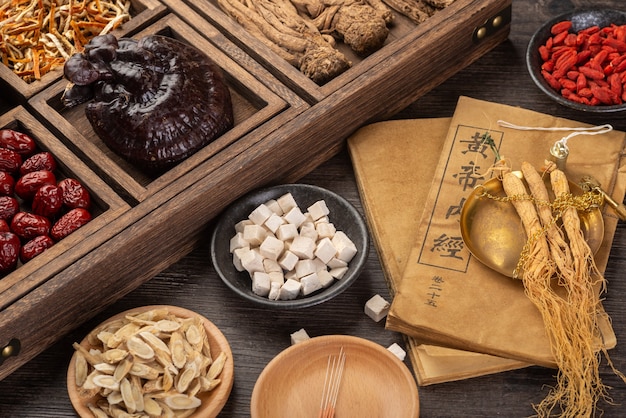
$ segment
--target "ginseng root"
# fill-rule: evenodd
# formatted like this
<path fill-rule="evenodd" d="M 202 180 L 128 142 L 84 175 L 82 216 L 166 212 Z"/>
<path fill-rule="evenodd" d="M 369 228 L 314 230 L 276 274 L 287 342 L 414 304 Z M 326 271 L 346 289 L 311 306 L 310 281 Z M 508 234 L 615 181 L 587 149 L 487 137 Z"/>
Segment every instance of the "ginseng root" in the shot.
<path fill-rule="evenodd" d="M 563 172 L 553 168 L 550 174 L 551 186 L 557 199 L 548 206 L 547 189 L 541 176 L 529 163 L 523 163 L 522 170 L 533 196 L 528 195 L 522 180 L 511 173 L 504 174 L 502 181 L 505 192 L 522 220 L 528 240 L 520 259 L 520 272 L 526 295 L 538 309 L 542 317 L 558 370 L 557 383 L 544 400 L 534 407 L 539 417 L 548 417 L 557 414 L 562 417 L 589 417 L 595 414 L 598 400 L 606 396 L 607 389 L 602 383 L 599 372 L 599 353 L 604 350 L 601 345 L 601 334 L 597 321 L 602 312 L 597 287 L 604 288 L 604 279 L 594 262 L 593 254 L 585 239 L 576 207 L 571 196 L 567 179 Z M 562 219 L 564 233 L 555 226 L 558 218 Z"/>

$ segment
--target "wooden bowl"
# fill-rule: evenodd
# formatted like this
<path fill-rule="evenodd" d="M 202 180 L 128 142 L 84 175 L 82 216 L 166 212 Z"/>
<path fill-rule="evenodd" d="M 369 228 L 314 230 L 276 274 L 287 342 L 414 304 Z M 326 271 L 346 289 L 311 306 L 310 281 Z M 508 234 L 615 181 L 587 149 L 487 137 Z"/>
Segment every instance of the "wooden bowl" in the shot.
<path fill-rule="evenodd" d="M 202 320 L 211 348 L 211 355 L 214 359 L 222 352 L 226 353 L 227 359 L 220 376 L 221 383 L 212 390 L 198 395 L 202 402 L 191 417 L 196 418 L 212 418 L 217 416 L 222 409 L 229 397 L 234 382 L 234 369 L 232 353 L 228 342 L 223 334 L 214 324 L 204 317 L 192 311 L 179 307 L 164 305 L 153 305 L 140 307 L 119 313 L 100 324 L 96 329 L 100 329 L 108 323 L 123 318 L 129 314 L 135 314 L 155 309 L 166 309 L 177 317 L 186 318 L 197 316 Z M 99 399 L 99 395 L 93 396 L 91 392 L 80 390 L 75 384 L 75 372 L 76 352 L 72 357 L 68 367 L 67 380 L 67 386 L 70 400 L 79 417 L 90 418 L 94 416 L 87 405 L 92 404 Z M 80 344 L 87 349 L 92 348 L 86 337 Z"/>
<path fill-rule="evenodd" d="M 359 337 L 339 335 L 328 335 L 314 338 L 291 346 L 274 358 L 263 370 L 254 387 L 251 400 L 251 418 L 258 418 L 317 418 L 319 413 L 329 356 L 339 354 L 342 347 L 346 355 L 345 364 L 339 386 L 336 407 L 336 417 L 418 418 L 419 414 L 419 402 L 416 381 L 407 367 L 392 353 L 380 345 Z"/>

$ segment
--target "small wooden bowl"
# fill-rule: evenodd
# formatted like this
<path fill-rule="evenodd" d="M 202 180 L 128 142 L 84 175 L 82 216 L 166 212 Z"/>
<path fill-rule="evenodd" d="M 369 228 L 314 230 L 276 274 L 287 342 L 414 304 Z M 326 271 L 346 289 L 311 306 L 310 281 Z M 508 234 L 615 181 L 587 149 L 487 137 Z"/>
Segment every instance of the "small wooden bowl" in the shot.
<path fill-rule="evenodd" d="M 234 376 L 234 367 L 232 353 L 228 342 L 223 334 L 214 324 L 204 317 L 192 311 L 180 307 L 165 305 L 153 305 L 140 307 L 122 312 L 106 320 L 95 329 L 100 328 L 110 322 L 123 318 L 129 314 L 135 314 L 155 309 L 166 309 L 177 317 L 186 318 L 196 316 L 200 318 L 204 325 L 211 349 L 211 355 L 214 359 L 223 351 L 228 358 L 220 375 L 221 383 L 211 391 L 202 393 L 198 395 L 202 402 L 191 417 L 196 418 L 212 418 L 217 416 L 224 406 L 228 399 L 233 386 Z M 70 400 L 79 417 L 88 418 L 94 417 L 87 405 L 95 403 L 100 395 L 91 396 L 78 388 L 75 383 L 75 370 L 76 352 L 70 360 L 67 375 L 67 386 Z M 85 337 L 80 344 L 87 349 L 92 348 Z"/>
<path fill-rule="evenodd" d="M 340 335 L 329 335 L 315 338 L 293 345 L 277 355 L 265 368 L 259 377 L 254 387 L 251 400 L 251 418 L 258 418 L 318 418 L 328 364 L 330 355 L 337 355 L 343 347 L 346 357 L 342 376 L 339 386 L 336 407 L 336 416 L 340 417 L 417 418 L 419 414 L 419 404 L 417 384 L 409 369 L 391 352 L 380 345 L 359 337 Z"/>

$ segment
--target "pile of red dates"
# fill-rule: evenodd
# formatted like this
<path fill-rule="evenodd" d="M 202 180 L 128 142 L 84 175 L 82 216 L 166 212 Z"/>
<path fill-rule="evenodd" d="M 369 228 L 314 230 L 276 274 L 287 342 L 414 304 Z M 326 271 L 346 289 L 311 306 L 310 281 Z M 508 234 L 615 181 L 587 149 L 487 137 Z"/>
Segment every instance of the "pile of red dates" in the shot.
<path fill-rule="evenodd" d="M 0 275 L 6 275 L 17 267 L 19 261 L 26 263 L 90 221 L 92 217 L 90 210 L 91 200 L 89 192 L 78 180 L 71 178 L 57 179 L 56 169 L 58 165 L 53 155 L 46 151 L 39 151 L 36 142 L 29 135 L 10 129 L 2 129 L 0 133 Z"/>

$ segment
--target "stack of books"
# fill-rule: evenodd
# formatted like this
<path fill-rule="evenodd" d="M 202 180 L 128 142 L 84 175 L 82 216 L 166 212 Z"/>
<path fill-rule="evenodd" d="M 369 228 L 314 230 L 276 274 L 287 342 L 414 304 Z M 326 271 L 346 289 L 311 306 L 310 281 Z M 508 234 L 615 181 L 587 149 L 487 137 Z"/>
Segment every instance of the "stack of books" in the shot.
<path fill-rule="evenodd" d="M 490 179 L 489 169 L 497 159 L 494 150 L 516 171 L 525 160 L 539 169 L 550 156 L 550 148 L 570 132 L 558 130 L 524 130 L 501 126 L 500 121 L 531 128 L 585 128 L 585 124 L 511 106 L 461 97 L 452 118 L 385 121 L 363 127 L 348 139 L 348 147 L 370 231 L 393 297 L 392 306 L 386 321 L 386 328 L 405 334 L 410 359 L 419 384 L 424 385 L 462 379 L 520 368 L 530 365 L 555 366 L 541 316 L 526 296 L 521 281 L 496 272 L 473 257 L 462 240 L 459 223 L 463 203 L 476 187 Z M 571 182 L 577 182 L 585 175 L 592 175 L 615 201 L 623 202 L 626 185 L 626 168 L 621 160 L 626 142 L 626 133 L 614 131 L 592 136 L 580 135 L 568 139 L 569 154 L 565 171 Z M 606 266 L 618 218 L 609 206 L 602 208 L 604 239 L 596 255 L 596 263 L 602 271 Z M 613 348 L 616 342 L 608 317 L 601 316 L 602 341 L 606 348 Z M 484 142 L 487 133 L 493 142 L 491 147 Z"/>

